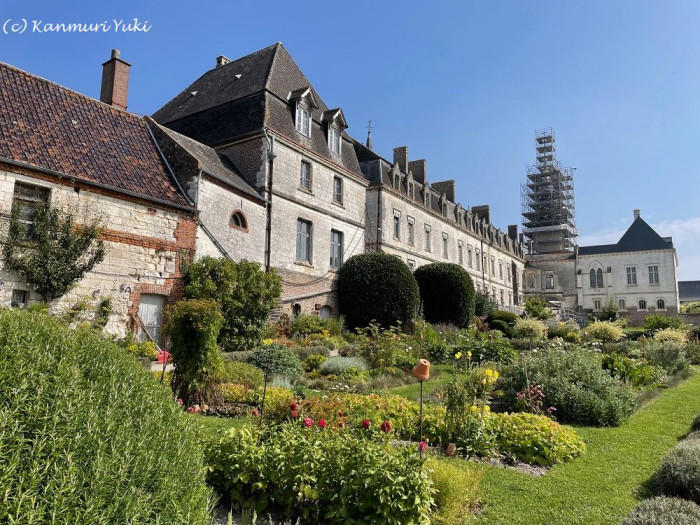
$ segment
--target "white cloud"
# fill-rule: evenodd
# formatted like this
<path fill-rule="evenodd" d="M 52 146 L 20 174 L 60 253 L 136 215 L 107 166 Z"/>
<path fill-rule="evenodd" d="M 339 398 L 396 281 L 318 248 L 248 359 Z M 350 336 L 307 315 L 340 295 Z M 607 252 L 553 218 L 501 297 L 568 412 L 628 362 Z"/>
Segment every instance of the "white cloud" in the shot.
<path fill-rule="evenodd" d="M 668 220 L 649 223 L 663 238 L 669 236 L 673 238 L 673 242 L 678 254 L 679 268 L 679 280 L 700 280 L 700 217 L 691 217 L 693 218 Z M 601 244 L 611 244 L 616 243 L 626 230 L 629 224 L 623 227 L 616 226 L 598 231 L 591 234 L 581 235 L 578 239 L 579 245 L 583 246 Z"/>

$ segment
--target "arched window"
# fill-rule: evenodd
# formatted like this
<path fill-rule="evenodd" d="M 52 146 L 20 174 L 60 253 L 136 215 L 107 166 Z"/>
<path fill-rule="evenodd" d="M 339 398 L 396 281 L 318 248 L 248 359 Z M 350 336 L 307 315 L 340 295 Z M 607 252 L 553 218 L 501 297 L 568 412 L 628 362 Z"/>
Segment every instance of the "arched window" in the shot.
<path fill-rule="evenodd" d="M 232 214 L 230 218 L 229 224 L 232 228 L 241 230 L 246 231 L 248 230 L 248 226 L 247 221 L 244 214 L 239 210 L 235 210 Z"/>
<path fill-rule="evenodd" d="M 646 302 L 644 299 L 640 299 L 638 304 L 639 308 L 639 310 L 646 310 L 647 308 Z"/>
<path fill-rule="evenodd" d="M 602 269 L 599 268 L 596 273 L 597 273 L 597 286 L 598 288 L 602 288 L 604 287 L 603 280 L 603 274 Z"/>
<path fill-rule="evenodd" d="M 660 310 L 665 310 L 665 301 L 662 299 L 658 299 L 657 302 L 657 309 Z"/>
<path fill-rule="evenodd" d="M 292 307 L 292 314 L 293 318 L 297 318 L 301 313 L 301 305 L 297 303 L 294 303 Z"/>
<path fill-rule="evenodd" d="M 590 272 L 590 288 L 596 288 L 596 274 L 595 269 L 591 269 Z"/>

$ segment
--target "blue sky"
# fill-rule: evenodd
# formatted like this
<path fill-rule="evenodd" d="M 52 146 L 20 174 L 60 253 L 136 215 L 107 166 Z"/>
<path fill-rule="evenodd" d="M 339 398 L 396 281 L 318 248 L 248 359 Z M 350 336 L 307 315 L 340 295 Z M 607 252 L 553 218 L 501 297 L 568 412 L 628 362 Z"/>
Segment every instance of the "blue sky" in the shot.
<path fill-rule="evenodd" d="M 615 241 L 631 221 L 633 207 L 664 236 L 673 235 L 679 254 L 680 279 L 700 279 L 700 147 L 700 3 L 694 1 L 410 2 L 364 2 L 141 1 L 113 3 L 4 1 L 0 10 L 0 21 L 93 22 L 140 19 L 151 24 L 149 33 L 46 33 L 0 34 L 0 59 L 89 95 L 99 97 L 101 66 L 115 46 L 132 65 L 129 110 L 150 114 L 214 64 L 216 55 L 237 57 L 281 40 L 330 107 L 342 106 L 354 137 L 364 138 L 368 119 L 373 121 L 375 150 L 389 158 L 393 147 L 407 144 L 411 158 L 428 158 L 429 181 L 457 179 L 459 200 L 465 205 L 491 204 L 493 222 L 500 227 L 520 222 L 520 187 L 527 165 L 534 163 L 534 129 L 553 126 L 557 134 L 559 160 L 576 168 L 576 211 L 581 244 Z"/>

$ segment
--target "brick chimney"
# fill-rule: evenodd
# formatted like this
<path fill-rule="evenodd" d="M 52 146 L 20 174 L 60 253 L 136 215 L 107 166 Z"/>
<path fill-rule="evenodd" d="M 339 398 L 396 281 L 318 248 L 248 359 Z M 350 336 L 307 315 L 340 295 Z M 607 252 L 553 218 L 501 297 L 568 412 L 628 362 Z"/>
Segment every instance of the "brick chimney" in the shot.
<path fill-rule="evenodd" d="M 408 148 L 405 146 L 401 146 L 393 149 L 393 160 L 394 164 L 398 163 L 399 168 L 402 172 L 407 173 L 408 171 Z"/>
<path fill-rule="evenodd" d="M 103 63 L 102 80 L 101 86 L 100 101 L 120 109 L 125 110 L 127 106 L 128 85 L 130 69 L 131 65 L 120 58 L 120 51 L 112 48 L 111 57 L 107 62 Z"/>

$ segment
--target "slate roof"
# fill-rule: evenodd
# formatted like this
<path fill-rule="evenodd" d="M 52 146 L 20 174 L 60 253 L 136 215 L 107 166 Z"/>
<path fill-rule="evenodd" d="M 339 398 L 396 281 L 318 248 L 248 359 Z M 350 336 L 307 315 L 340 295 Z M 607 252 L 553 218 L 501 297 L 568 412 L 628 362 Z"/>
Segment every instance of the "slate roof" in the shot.
<path fill-rule="evenodd" d="M 82 181 L 95 183 L 143 197 L 177 205 L 191 207 L 165 166 L 143 118 L 115 108 L 4 63 L 0 62 L 0 161 L 4 158 L 36 168 L 50 170 Z"/>
<path fill-rule="evenodd" d="M 681 302 L 700 301 L 700 281 L 696 280 L 697 281 L 678 281 L 679 298 Z"/>
<path fill-rule="evenodd" d="M 213 147 L 239 137 L 258 132 L 267 127 L 282 134 L 288 139 L 314 151 L 357 175 L 362 175 L 350 137 L 343 131 L 344 142 L 339 156 L 331 152 L 328 146 L 323 115 L 329 109 L 290 55 L 281 43 L 277 43 L 206 72 L 180 93 L 153 114 L 155 120 L 180 133 Z M 301 93 L 309 88 L 318 107 L 312 110 L 313 126 L 310 140 L 297 132 L 294 126 L 294 105 L 291 101 L 295 93 Z"/>
<path fill-rule="evenodd" d="M 225 156 L 218 153 L 212 148 L 161 125 L 151 119 L 148 119 L 150 125 L 156 126 L 192 156 L 199 163 L 199 168 L 212 177 L 221 181 L 238 190 L 259 200 L 264 200 L 262 196 L 242 178 L 238 170 L 230 160 Z"/>
<path fill-rule="evenodd" d="M 663 238 L 640 217 L 636 217 L 631 225 L 616 244 L 595 245 L 589 246 L 582 246 L 578 248 L 578 255 L 591 255 L 626 252 L 673 249 L 672 238 Z"/>

